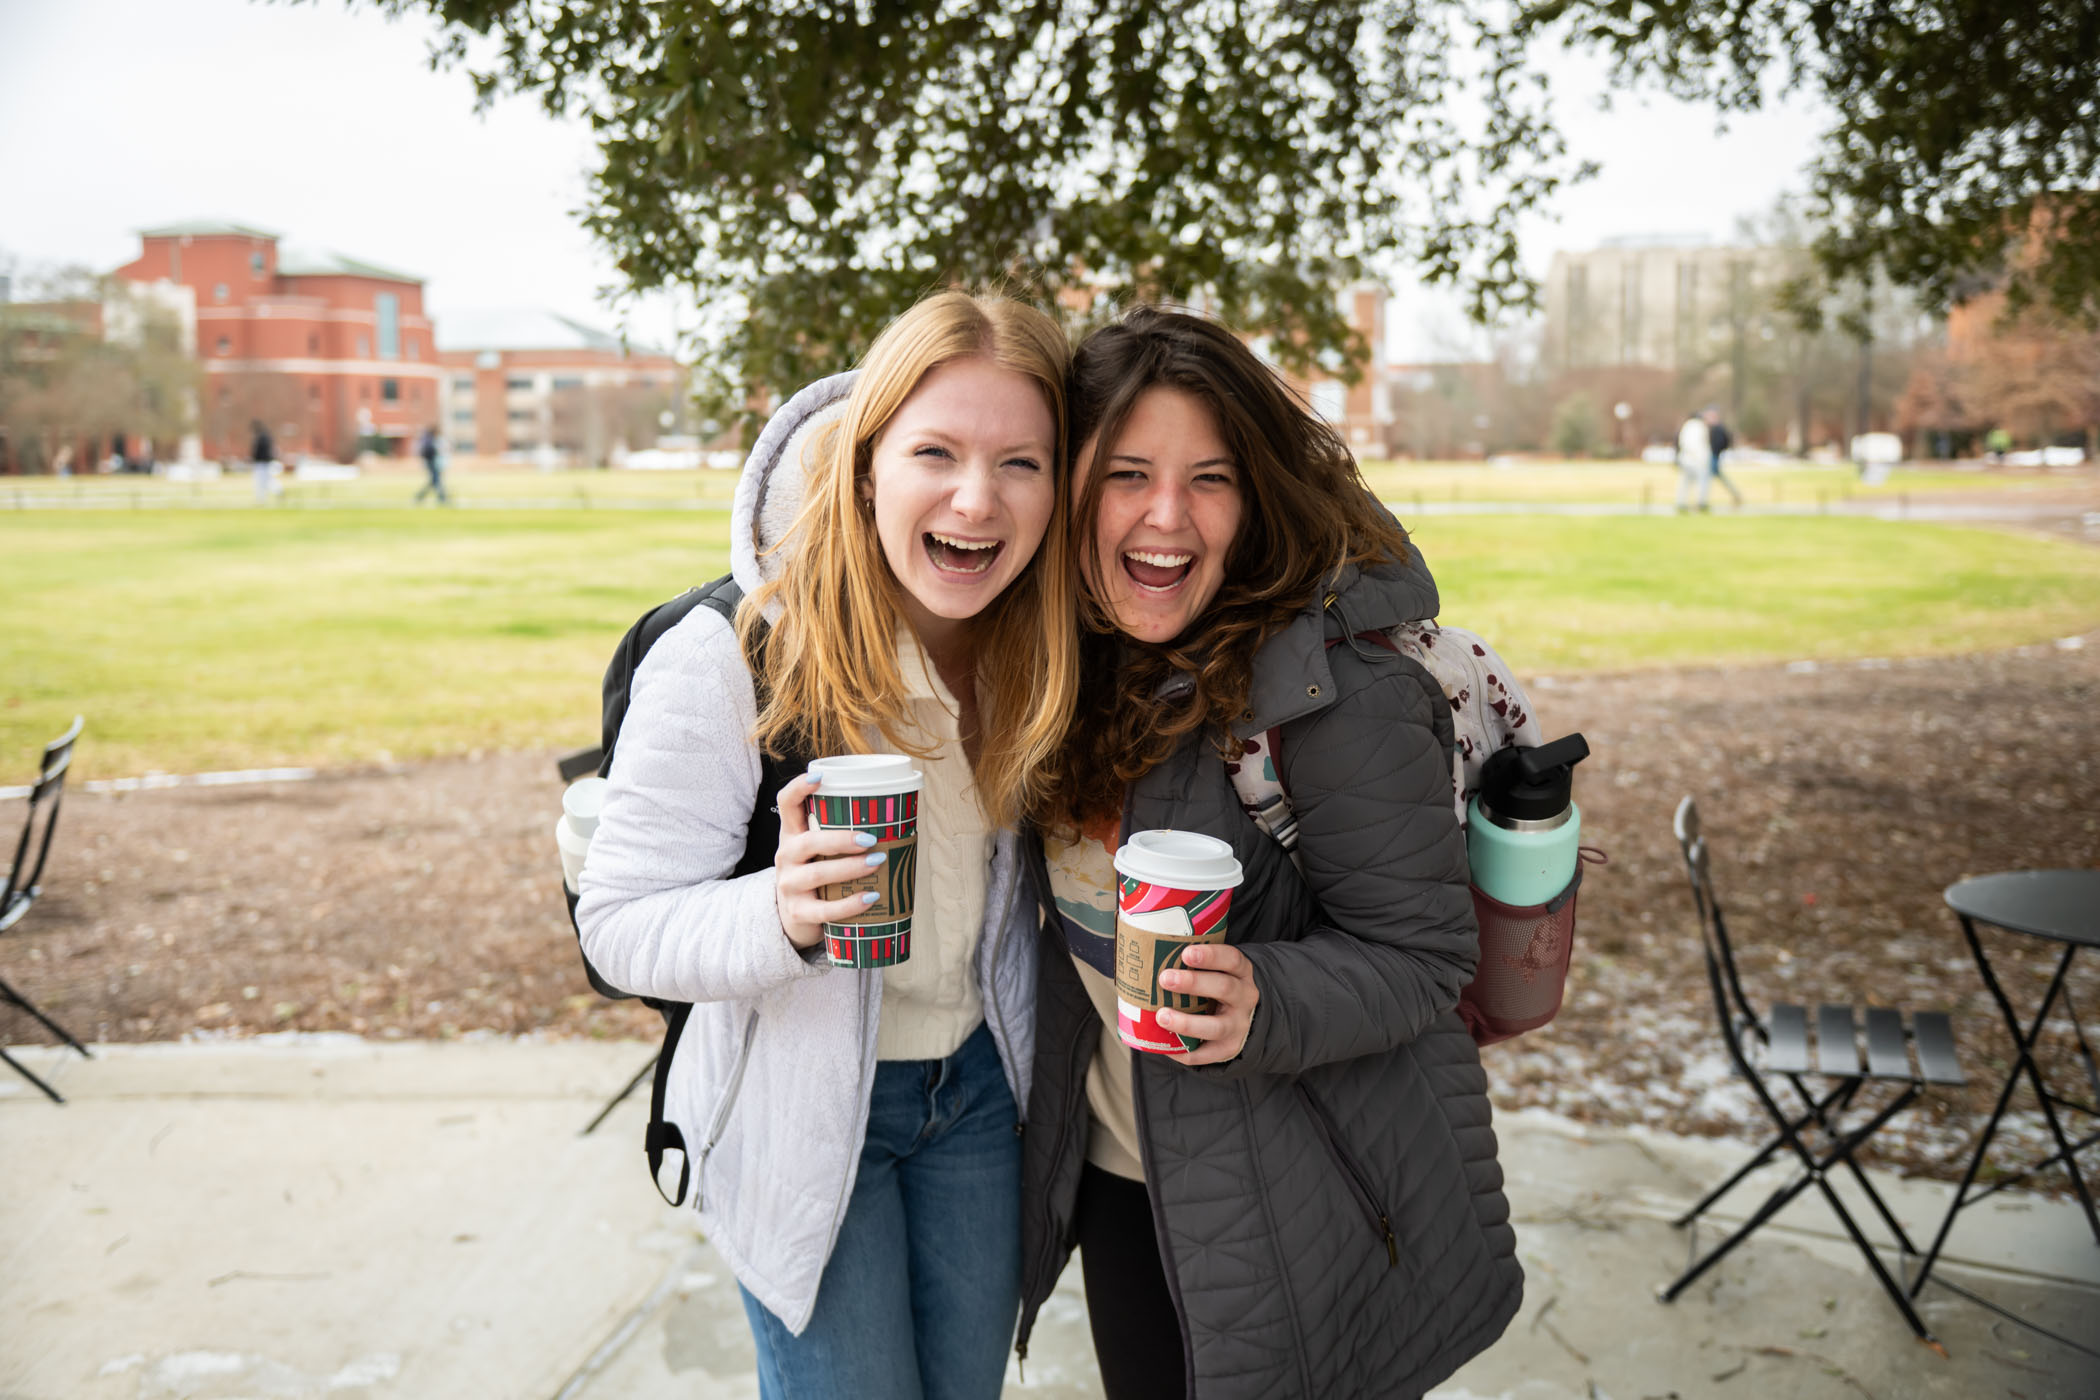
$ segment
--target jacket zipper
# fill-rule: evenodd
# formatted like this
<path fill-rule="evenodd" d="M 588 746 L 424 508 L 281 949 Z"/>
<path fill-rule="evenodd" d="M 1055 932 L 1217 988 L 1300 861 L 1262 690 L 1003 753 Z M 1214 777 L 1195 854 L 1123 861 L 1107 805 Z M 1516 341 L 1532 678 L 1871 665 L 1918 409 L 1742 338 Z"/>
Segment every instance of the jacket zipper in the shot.
<path fill-rule="evenodd" d="M 1141 1160 L 1164 1278 L 1176 1316 L 1182 1351 L 1187 1400 L 1195 1400 L 1196 1395 L 1192 1332 L 1167 1233 L 1160 1189 L 1155 1176 L 1154 1155 L 1142 1141 Z M 1139 1134 L 1143 1138 L 1148 1120 L 1142 1063 L 1137 1060 L 1138 1051 L 1125 1049 L 1133 1057 L 1132 1072 L 1133 1106 Z"/>
<path fill-rule="evenodd" d="M 727 1118 L 739 1095 L 758 1023 L 758 1011 L 755 1007 L 748 1015 L 739 1054 L 720 1103 L 711 1121 L 707 1137 L 703 1145 L 695 1176 L 695 1209 L 701 1208 L 704 1198 L 706 1165 L 726 1126 Z"/>
<path fill-rule="evenodd" d="M 1379 1204 L 1367 1178 L 1343 1145 L 1338 1129 L 1324 1106 L 1301 1080 L 1294 1082 L 1294 1088 L 1303 1101 L 1316 1130 L 1332 1159 L 1348 1183 L 1362 1212 L 1385 1246 L 1390 1268 L 1397 1266 L 1397 1245 L 1388 1214 Z"/>

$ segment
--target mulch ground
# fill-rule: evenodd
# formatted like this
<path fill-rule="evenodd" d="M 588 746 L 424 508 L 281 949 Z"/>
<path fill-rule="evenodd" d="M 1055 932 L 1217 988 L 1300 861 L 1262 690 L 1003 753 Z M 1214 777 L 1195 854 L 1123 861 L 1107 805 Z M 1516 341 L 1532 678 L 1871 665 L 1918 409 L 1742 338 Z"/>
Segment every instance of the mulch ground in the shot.
<path fill-rule="evenodd" d="M 1539 681 L 1532 697 L 1550 733 L 1582 729 L 1597 753 L 1578 781 L 1587 839 L 1611 857 L 1584 882 L 1570 1000 L 1553 1026 L 1485 1052 L 1503 1109 L 1541 1105 L 1586 1121 L 1735 1134 L 1757 1125 L 1753 1106 L 1721 1055 L 1670 815 L 1682 794 L 1698 796 L 1752 996 L 1951 1008 L 1972 1079 L 1967 1091 L 1939 1092 L 1879 1141 L 1882 1162 L 1943 1176 L 2001 1082 L 2008 1043 L 1939 891 L 1963 875 L 2017 868 L 2100 866 L 2100 633 L 2083 644 L 1912 662 L 1668 671 Z M 270 785 L 68 795 L 42 902 L 0 942 L 0 974 L 87 1040 L 140 1041 L 294 1030 L 440 1038 L 470 1033 L 654 1036 L 654 1013 L 589 993 L 562 904 L 552 836 L 560 788 L 550 753 L 493 753 Z M 2010 934 L 1985 934 L 2018 1006 L 2032 1009 L 2053 966 L 2052 947 Z M 2079 1007 L 2100 1013 L 2100 959 L 2088 958 L 2071 982 Z M 2061 1017 L 2050 1056 L 2065 1085 L 2084 1085 Z M 0 1043 L 39 1041 L 43 1033 L 18 1012 L 0 1007 Z M 2013 1126 L 2031 1144 L 2040 1120 L 2028 1111 Z"/>

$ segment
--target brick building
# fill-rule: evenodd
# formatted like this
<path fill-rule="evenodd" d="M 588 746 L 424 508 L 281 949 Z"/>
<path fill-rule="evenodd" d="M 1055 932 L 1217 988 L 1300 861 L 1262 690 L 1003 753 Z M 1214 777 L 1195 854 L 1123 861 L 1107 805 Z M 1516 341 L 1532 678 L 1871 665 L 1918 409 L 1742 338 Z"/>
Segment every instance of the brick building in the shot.
<path fill-rule="evenodd" d="M 521 308 L 447 313 L 442 336 L 444 426 L 455 454 L 555 465 L 604 465 L 622 448 L 637 449 L 652 445 L 663 428 L 663 414 L 682 416 L 687 376 L 675 358 L 542 309 Z"/>
<path fill-rule="evenodd" d="M 407 452 L 420 429 L 439 420 L 441 375 L 420 278 L 340 255 L 280 248 L 278 234 L 233 223 L 201 222 L 141 230 L 142 254 L 115 272 L 130 283 L 186 288 L 194 298 L 196 351 L 207 376 L 198 417 L 205 455 L 239 459 L 247 454 L 251 419 L 269 424 L 281 458 L 315 455 L 349 459 L 364 445 L 395 453 Z"/>

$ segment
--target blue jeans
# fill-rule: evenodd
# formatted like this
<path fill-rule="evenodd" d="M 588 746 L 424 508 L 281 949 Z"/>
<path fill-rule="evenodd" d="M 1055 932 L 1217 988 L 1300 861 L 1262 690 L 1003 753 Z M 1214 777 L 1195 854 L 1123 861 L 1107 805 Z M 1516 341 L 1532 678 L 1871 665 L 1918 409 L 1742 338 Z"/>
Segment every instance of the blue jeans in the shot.
<path fill-rule="evenodd" d="M 836 1243 L 823 1273 L 811 1322 L 798 1337 L 745 1290 L 742 1301 L 756 1341 L 761 1396 L 766 1400 L 997 1400 L 1018 1314 L 1020 1273 L 1020 1145 L 1015 1104 L 990 1032 L 981 1024 L 955 1053 L 942 1060 L 884 1061 L 876 1066 L 868 1128 L 852 1196 Z"/>

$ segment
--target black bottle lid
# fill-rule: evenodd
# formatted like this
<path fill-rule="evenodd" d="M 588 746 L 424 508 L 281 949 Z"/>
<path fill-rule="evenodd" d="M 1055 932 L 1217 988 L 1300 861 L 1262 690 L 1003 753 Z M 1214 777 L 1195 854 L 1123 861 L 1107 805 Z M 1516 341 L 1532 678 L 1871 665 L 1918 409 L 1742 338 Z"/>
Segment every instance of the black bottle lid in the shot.
<path fill-rule="evenodd" d="M 1549 821 L 1567 811 L 1571 803 L 1573 766 L 1591 754 L 1585 739 L 1580 733 L 1574 733 L 1537 747 L 1517 746 L 1497 751 L 1486 760 L 1481 772 L 1480 803 L 1496 817 L 1505 821 Z"/>

